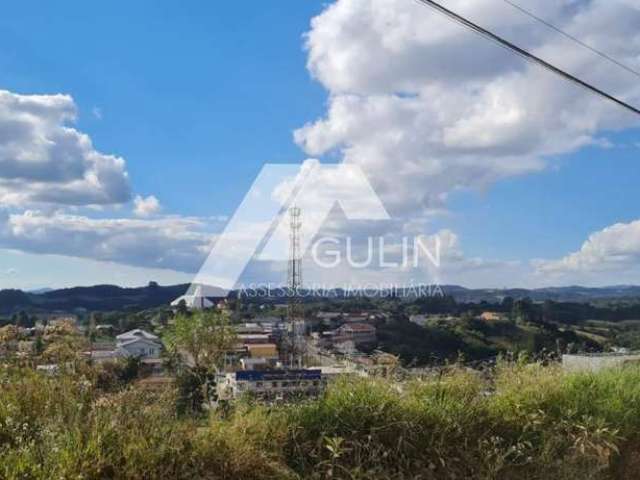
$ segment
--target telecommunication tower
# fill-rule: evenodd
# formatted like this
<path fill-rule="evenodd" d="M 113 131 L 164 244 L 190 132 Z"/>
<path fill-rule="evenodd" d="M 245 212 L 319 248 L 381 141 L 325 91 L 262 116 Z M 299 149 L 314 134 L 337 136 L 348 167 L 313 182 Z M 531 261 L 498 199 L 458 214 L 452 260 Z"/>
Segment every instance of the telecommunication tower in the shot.
<path fill-rule="evenodd" d="M 296 206 L 289 207 L 289 217 L 290 221 L 288 273 L 287 283 L 288 289 L 287 317 L 288 323 L 288 338 L 285 362 L 291 367 L 302 367 L 305 341 L 305 327 L 303 309 L 300 297 L 300 290 L 302 286 L 302 254 L 300 244 L 300 237 L 302 224 L 301 219 L 301 209 Z"/>

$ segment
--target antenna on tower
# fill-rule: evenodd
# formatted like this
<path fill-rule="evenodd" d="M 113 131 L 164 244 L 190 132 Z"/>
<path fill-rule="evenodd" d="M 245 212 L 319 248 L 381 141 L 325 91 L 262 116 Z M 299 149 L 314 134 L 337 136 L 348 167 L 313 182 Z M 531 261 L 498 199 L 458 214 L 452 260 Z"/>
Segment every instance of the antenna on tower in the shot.
<path fill-rule="evenodd" d="M 301 210 L 298 206 L 293 206 L 289 209 L 290 225 L 289 251 L 288 274 L 288 278 L 287 282 L 290 289 L 295 293 L 301 287 L 302 281 L 301 256 L 300 247 L 301 215 Z"/>
<path fill-rule="evenodd" d="M 305 326 L 302 303 L 299 295 L 302 284 L 302 253 L 300 248 L 301 218 L 301 209 L 295 205 L 289 208 L 290 227 L 289 244 L 288 278 L 287 277 L 288 294 L 287 315 L 289 334 L 288 348 L 287 349 L 288 363 L 291 367 L 296 366 L 301 367 L 303 359 Z"/>

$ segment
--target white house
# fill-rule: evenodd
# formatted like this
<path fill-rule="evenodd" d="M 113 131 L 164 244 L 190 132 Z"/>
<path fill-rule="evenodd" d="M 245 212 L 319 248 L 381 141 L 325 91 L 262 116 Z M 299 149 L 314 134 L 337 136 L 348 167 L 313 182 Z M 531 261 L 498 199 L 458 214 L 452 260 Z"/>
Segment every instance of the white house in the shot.
<path fill-rule="evenodd" d="M 427 323 L 428 319 L 427 315 L 411 315 L 409 318 L 410 322 L 411 322 L 420 326 L 424 327 Z"/>
<path fill-rule="evenodd" d="M 117 336 L 117 340 L 116 351 L 125 356 L 135 356 L 144 359 L 150 359 L 159 357 L 162 349 L 162 345 L 158 337 L 141 329 L 135 329 Z"/>
<path fill-rule="evenodd" d="M 117 342 L 123 342 L 135 339 L 144 339 L 152 341 L 159 342 L 159 337 L 141 329 L 135 329 L 126 332 L 122 334 L 116 336 Z"/>

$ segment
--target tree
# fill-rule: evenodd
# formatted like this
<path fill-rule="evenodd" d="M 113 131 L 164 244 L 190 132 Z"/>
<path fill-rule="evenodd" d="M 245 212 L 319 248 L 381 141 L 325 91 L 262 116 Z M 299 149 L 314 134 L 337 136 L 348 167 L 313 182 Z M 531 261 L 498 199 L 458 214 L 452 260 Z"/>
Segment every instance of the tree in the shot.
<path fill-rule="evenodd" d="M 182 370 L 178 376 L 187 379 L 184 383 L 193 389 L 189 392 L 180 388 L 181 396 L 186 396 L 192 399 L 188 403 L 193 404 L 193 399 L 203 397 L 208 403 L 212 397 L 210 390 L 214 384 L 215 373 L 223 368 L 226 354 L 235 346 L 237 338 L 235 331 L 229 324 L 228 316 L 221 312 L 209 310 L 195 312 L 190 315 L 177 315 L 165 334 L 163 338 L 169 352 L 173 357 L 181 360 Z"/>
<path fill-rule="evenodd" d="M 176 314 L 180 316 L 185 316 L 188 314 L 188 310 L 184 299 L 182 299 L 178 304 L 176 310 Z"/>
<path fill-rule="evenodd" d="M 525 299 L 518 300 L 514 302 L 512 310 L 512 316 L 513 320 L 519 323 L 527 323 L 533 321 L 534 316 L 533 307 L 532 301 L 528 298 L 523 298 Z"/>
<path fill-rule="evenodd" d="M 42 338 L 42 335 L 38 334 L 36 337 L 34 345 L 34 350 L 36 354 L 36 355 L 40 355 L 44 352 L 45 348 L 45 345 Z"/>
<path fill-rule="evenodd" d="M 74 361 L 79 359 L 81 351 L 86 345 L 81 337 L 75 336 L 61 336 L 50 342 L 43 352 L 42 355 L 45 359 L 53 363 L 60 364 Z"/>
<path fill-rule="evenodd" d="M 233 348 L 236 342 L 235 330 L 230 326 L 227 315 L 216 311 L 206 310 L 194 313 L 190 316 L 178 315 L 168 329 L 163 339 L 170 352 L 179 356 L 187 363 L 196 368 L 202 368 L 220 370 L 223 366 L 226 353 Z"/>
<path fill-rule="evenodd" d="M 35 322 L 32 322 L 28 314 L 23 310 L 22 310 L 12 316 L 12 323 L 19 327 L 26 328 L 34 327 L 33 326 Z"/>

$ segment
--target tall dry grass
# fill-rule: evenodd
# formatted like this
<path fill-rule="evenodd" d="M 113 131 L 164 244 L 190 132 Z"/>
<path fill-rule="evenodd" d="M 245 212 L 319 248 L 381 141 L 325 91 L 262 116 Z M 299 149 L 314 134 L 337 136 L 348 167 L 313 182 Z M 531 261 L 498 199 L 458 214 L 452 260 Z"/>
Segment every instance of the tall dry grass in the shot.
<path fill-rule="evenodd" d="M 0 368 L 0 478 L 7 479 L 166 479 L 321 479 L 583 479 L 640 478 L 640 368 L 633 367 L 596 374 L 566 374 L 557 368 L 533 364 L 500 364 L 490 380 L 462 368 L 453 368 L 437 377 L 398 384 L 385 379 L 342 379 L 333 384 L 322 398 L 286 406 L 266 406 L 245 400 L 224 413 L 213 412 L 207 420 L 177 416 L 173 392 L 149 393 L 133 387 L 110 394 L 96 388 L 91 372 L 46 377 L 25 369 Z"/>

